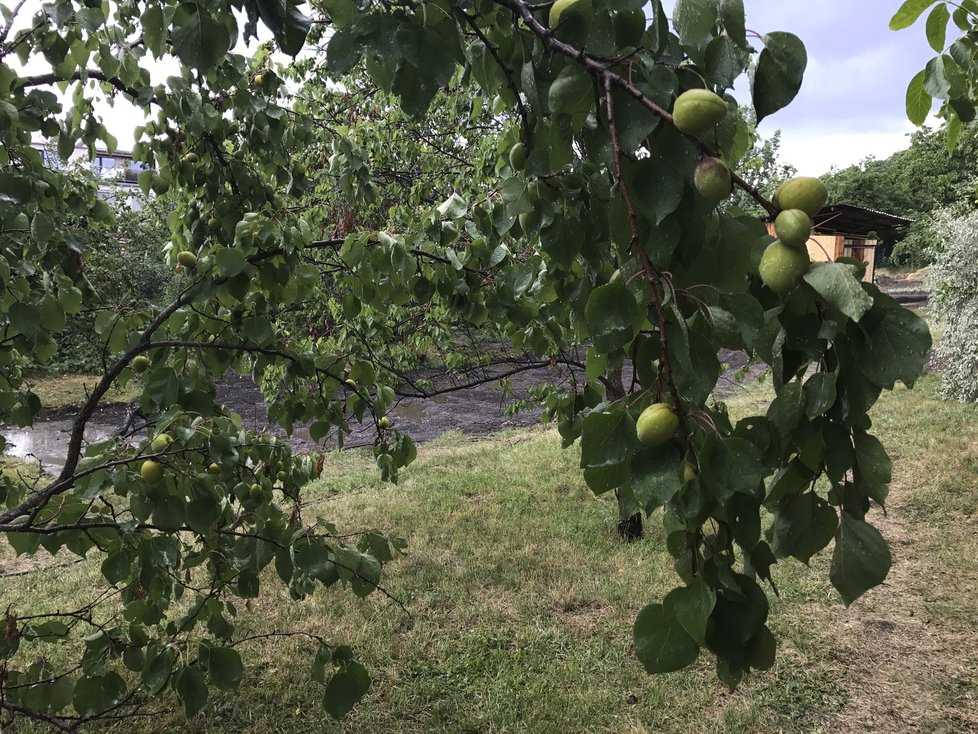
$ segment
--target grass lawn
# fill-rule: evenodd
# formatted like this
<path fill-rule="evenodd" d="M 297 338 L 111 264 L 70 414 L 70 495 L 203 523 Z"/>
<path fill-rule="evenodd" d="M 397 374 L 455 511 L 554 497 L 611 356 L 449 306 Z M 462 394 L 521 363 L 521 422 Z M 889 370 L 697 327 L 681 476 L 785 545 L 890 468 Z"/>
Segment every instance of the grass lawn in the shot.
<path fill-rule="evenodd" d="M 26 381 L 38 396 L 44 406 L 48 409 L 82 405 L 98 382 L 101 376 L 92 374 L 51 375 L 38 374 L 27 377 Z M 102 404 L 117 403 L 128 403 L 138 398 L 141 391 L 141 385 L 137 380 L 124 387 L 113 386 L 103 399 Z"/>
<path fill-rule="evenodd" d="M 375 680 L 370 694 L 343 723 L 332 723 L 320 709 L 321 687 L 309 679 L 310 647 L 287 640 L 251 644 L 245 681 L 237 694 L 213 694 L 206 713 L 187 723 L 178 714 L 117 726 L 116 731 L 250 732 L 254 734 L 324 732 L 387 734 L 524 732 L 536 734 L 674 732 L 975 732 L 978 720 L 978 407 L 938 401 L 934 377 L 925 378 L 915 392 L 902 389 L 885 396 L 873 414 L 876 430 L 894 458 L 895 474 L 888 517 L 872 515 L 893 547 L 894 565 L 889 581 L 846 610 L 827 581 L 827 553 L 813 560 L 812 569 L 790 560 L 775 568 L 781 598 L 773 601 L 770 623 L 781 644 L 774 669 L 752 677 L 733 695 L 719 684 L 706 654 L 690 672 L 647 677 L 631 651 L 631 625 L 638 611 L 676 585 L 657 516 L 649 521 L 646 541 L 624 546 L 615 536 L 616 508 L 611 498 L 595 498 L 582 483 L 576 449 L 561 451 L 556 433 L 542 428 L 505 433 L 476 442 L 454 435 L 424 446 L 398 487 L 381 483 L 368 455 L 355 452 L 333 455 L 321 480 L 307 491 L 306 519 L 319 515 L 347 528 L 377 528 L 396 532 L 409 540 L 409 555 L 391 564 L 384 583 L 408 611 L 377 594 L 361 602 L 348 593 L 321 593 L 303 603 L 291 603 L 271 570 L 263 595 L 241 619 L 246 632 L 303 629 L 355 647 Z M 6 579 L 0 589 L 0 608 L 26 609 L 89 597 L 98 576 L 94 562 Z M 731 401 L 732 413 L 746 415 L 758 398 L 749 392 Z"/>

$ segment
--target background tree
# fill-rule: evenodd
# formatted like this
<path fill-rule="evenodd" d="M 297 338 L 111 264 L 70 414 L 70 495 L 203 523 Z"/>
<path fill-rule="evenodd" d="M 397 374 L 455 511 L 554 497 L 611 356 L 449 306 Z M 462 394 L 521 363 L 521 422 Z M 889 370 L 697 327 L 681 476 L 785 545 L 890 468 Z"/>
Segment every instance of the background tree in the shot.
<path fill-rule="evenodd" d="M 738 172 L 748 184 L 769 200 L 773 198 L 775 192 L 782 183 L 796 174 L 796 168 L 780 159 L 781 130 L 774 131 L 769 138 L 762 137 L 756 130 L 756 115 L 753 109 L 748 107 L 741 107 L 738 111 L 743 115 L 749 132 L 750 148 L 737 165 Z M 747 212 L 764 217 L 767 213 L 748 192 L 742 189 L 736 189 L 729 203 Z"/>
<path fill-rule="evenodd" d="M 169 303 L 111 318 L 98 327 L 108 358 L 104 375 L 73 424 L 63 471 L 30 487 L 7 482 L 0 528 L 18 554 L 62 550 L 99 557 L 103 586 L 75 609 L 7 611 L 0 709 L 68 731 L 94 719 L 147 713 L 168 686 L 190 716 L 206 705 L 209 687 L 232 691 L 240 682 L 249 641 L 241 609 L 269 583 L 284 583 L 295 599 L 341 583 L 358 595 L 372 592 L 401 543 L 373 532 L 342 533 L 325 519 L 304 517 L 301 492 L 323 460 L 297 456 L 269 434 L 248 432 L 214 400 L 214 380 L 231 370 L 251 374 L 269 387 L 268 418 L 286 429 L 307 420 L 314 436 L 343 435 L 358 421 L 375 427 L 378 469 L 393 481 L 417 450 L 382 419 L 404 383 L 383 357 L 390 345 L 344 335 L 340 343 L 288 330 L 287 321 L 318 287 L 337 323 L 354 323 L 356 307 L 382 314 L 397 303 L 444 310 L 447 318 L 494 323 L 513 347 L 545 363 L 567 360 L 567 350 L 587 345 L 581 377 L 539 393 L 566 446 L 579 441 L 584 479 L 597 494 L 617 489 L 632 507 L 662 514 L 679 584 L 663 601 L 650 603 L 635 622 L 635 652 L 650 673 L 682 669 L 704 649 L 716 656 L 718 676 L 730 686 L 775 660 L 765 584 L 779 558 L 809 559 L 834 541 L 830 579 L 848 604 L 886 577 L 890 552 L 867 514 L 885 501 L 891 466 L 866 414 L 883 389 L 918 378 L 931 341 L 925 324 L 861 279 L 858 264 L 842 262 L 761 275 L 758 266 L 772 242 L 757 218 L 716 209 L 725 169 L 747 148 L 748 128 L 725 91 L 750 67 L 754 111 L 761 120 L 792 101 L 801 83 L 807 57 L 799 38 L 775 31 L 749 43 L 741 4 L 679 1 L 671 25 L 658 1 L 649 24 L 640 3 L 562 3 L 542 9 L 514 0 L 394 5 L 324 0 L 313 25 L 294 3 L 245 2 L 243 27 L 228 2 L 83 5 L 57 0 L 12 34 L 13 16 L 0 36 L 2 313 L 0 420 L 28 425 L 44 407 L 21 381 L 21 367 L 54 353 L 66 312 L 77 312 L 93 297 L 83 278 L 84 255 L 71 240 L 80 220 L 112 220 L 90 185 L 47 167 L 29 144 L 33 132 L 65 148 L 114 142 L 94 112 L 92 97 L 105 93 L 151 113 L 132 155 L 149 166 L 140 183 L 170 201 L 168 262 L 181 265 L 182 287 Z M 334 209 L 326 201 L 309 217 L 310 169 L 297 158 L 319 142 L 315 115 L 294 104 L 266 49 L 250 60 L 230 50 L 261 23 L 270 29 L 279 48 L 294 57 L 309 39 L 325 46 L 326 70 L 334 80 L 361 66 L 412 118 L 427 118 L 441 88 L 467 79 L 504 121 L 495 140 L 497 184 L 471 196 L 467 187 L 438 203 L 424 201 L 391 224 L 377 211 L 353 232 L 341 221 L 323 232 L 317 218 Z M 766 411 L 735 423 L 710 395 L 720 374 L 719 348 L 746 349 L 771 366 L 776 397 Z M 310 649 L 327 711 L 342 717 L 366 691 L 370 677 L 346 646 L 315 638 Z M 85 425 L 110 385 L 140 379 L 148 434 L 84 445 Z M 360 184 L 365 163 L 341 131 L 334 143 L 330 174 L 377 201 L 383 189 Z M 153 86 L 147 66 L 163 56 L 178 60 L 182 73 Z M 730 178 L 771 214 L 776 208 L 741 176 Z M 635 376 L 612 389 L 606 380 L 628 364 Z M 775 515 L 771 531 L 761 534 L 762 507 Z M 52 87 L 70 87 L 66 110 Z M 22 74 L 26 64 L 45 65 L 51 72 Z M 37 656 L 42 641 L 61 655 Z M 327 274 L 320 254 L 337 254 Z"/>

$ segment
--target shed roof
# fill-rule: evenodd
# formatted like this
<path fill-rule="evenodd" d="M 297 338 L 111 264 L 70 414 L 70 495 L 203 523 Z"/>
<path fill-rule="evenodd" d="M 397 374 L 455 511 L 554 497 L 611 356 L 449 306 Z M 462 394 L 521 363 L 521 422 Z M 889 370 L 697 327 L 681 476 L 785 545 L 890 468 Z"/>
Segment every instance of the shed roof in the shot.
<path fill-rule="evenodd" d="M 844 204 L 835 204 L 824 207 L 813 219 L 816 232 L 829 234 L 850 235 L 862 237 L 875 233 L 882 239 L 901 238 L 914 220 L 885 212 Z"/>

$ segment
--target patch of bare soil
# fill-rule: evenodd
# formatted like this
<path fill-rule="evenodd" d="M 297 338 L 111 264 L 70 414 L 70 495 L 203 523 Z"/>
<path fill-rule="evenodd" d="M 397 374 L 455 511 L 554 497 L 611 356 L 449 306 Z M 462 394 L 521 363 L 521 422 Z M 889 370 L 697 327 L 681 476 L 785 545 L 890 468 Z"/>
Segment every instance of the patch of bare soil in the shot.
<path fill-rule="evenodd" d="M 928 607 L 941 593 L 941 586 L 978 583 L 978 570 L 972 565 L 947 570 L 924 561 L 920 544 L 922 528 L 909 521 L 901 510 L 901 488 L 893 485 L 888 516 L 875 522 L 892 547 L 893 564 L 886 583 L 859 601 L 849 611 L 834 607 L 824 629 L 840 630 L 841 644 L 839 668 L 843 678 L 838 681 L 848 694 L 848 703 L 829 730 L 843 734 L 871 731 L 916 734 L 960 734 L 978 732 L 978 632 L 966 624 L 932 617 Z"/>

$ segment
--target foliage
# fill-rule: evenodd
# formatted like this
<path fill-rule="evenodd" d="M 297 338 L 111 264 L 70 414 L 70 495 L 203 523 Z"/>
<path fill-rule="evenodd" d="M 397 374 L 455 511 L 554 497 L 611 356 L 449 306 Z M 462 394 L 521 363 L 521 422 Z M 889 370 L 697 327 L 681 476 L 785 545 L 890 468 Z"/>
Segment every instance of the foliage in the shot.
<path fill-rule="evenodd" d="M 925 30 L 928 42 L 937 55 L 910 81 L 906 96 L 907 117 L 916 125 L 923 125 L 932 108 L 935 99 L 941 102 L 937 115 L 946 122 L 948 152 L 953 152 L 964 127 L 975 120 L 978 103 L 978 77 L 975 72 L 975 60 L 978 55 L 978 42 L 974 37 L 978 27 L 978 2 L 971 0 L 956 2 L 948 0 L 905 0 L 889 22 L 891 30 L 900 30 L 910 27 L 929 9 Z M 949 43 L 948 28 L 953 20 L 952 27 L 961 33 Z"/>
<path fill-rule="evenodd" d="M 946 245 L 935 262 L 929 278 L 934 292 L 933 303 L 936 315 L 944 321 L 945 329 L 937 350 L 937 357 L 942 367 L 942 394 L 947 398 L 972 402 L 978 401 L 978 258 L 974 257 L 978 249 L 978 214 L 973 214 L 952 219 L 947 216 L 939 219 L 935 228 Z"/>
<path fill-rule="evenodd" d="M 742 107 L 738 110 L 744 117 L 748 126 L 751 143 L 750 149 L 737 164 L 737 170 L 744 180 L 762 194 L 764 198 L 770 200 L 779 186 L 797 172 L 794 167 L 780 159 L 781 131 L 777 130 L 768 138 L 762 138 L 757 131 L 754 110 Z M 730 203 L 748 213 L 764 216 L 766 212 L 744 189 L 737 189 L 731 198 Z"/>
<path fill-rule="evenodd" d="M 962 213 L 973 209 L 976 204 L 975 188 L 978 183 L 975 172 L 978 161 L 978 136 L 973 126 L 965 130 L 953 153 L 948 153 L 946 146 L 947 130 L 918 130 L 911 135 L 910 147 L 883 160 L 867 159 L 859 164 L 831 172 L 823 178 L 830 191 L 832 201 L 889 212 L 915 220 L 903 240 L 895 245 L 892 241 L 883 241 L 884 255 L 892 248 L 892 262 L 920 267 L 929 264 L 940 249 L 941 243 L 932 230 L 932 217 L 940 210 L 951 207 Z M 927 186 L 921 186 L 920 181 L 927 181 Z"/>
<path fill-rule="evenodd" d="M 85 235 L 84 275 L 85 287 L 90 290 L 90 297 L 86 299 L 87 308 L 83 313 L 67 315 L 65 329 L 60 334 L 58 350 L 50 360 L 38 366 L 43 370 L 58 373 L 94 372 L 106 367 L 96 327 L 100 314 L 119 314 L 136 312 L 160 301 L 167 292 L 173 278 L 173 268 L 165 261 L 164 252 L 168 231 L 166 222 L 167 208 L 164 200 L 126 191 L 108 195 L 116 200 L 113 220 L 107 223 L 87 223 L 81 220 L 76 231 Z"/>
<path fill-rule="evenodd" d="M 725 120 L 697 138 L 679 133 L 668 110 L 677 93 L 705 85 L 723 94 L 749 69 L 758 120 L 793 101 L 808 59 L 799 38 L 779 31 L 748 41 L 742 4 L 679 0 L 671 26 L 659 1 L 626 45 L 614 15 L 643 5 L 595 1 L 591 20 L 549 30 L 540 20 L 548 13 L 517 0 L 388 4 L 323 0 L 314 23 L 292 2 L 121 3 L 93 7 L 56 0 L 11 35 L 12 17 L 0 37 L 0 216 L 5 232 L 1 264 L 0 421 L 29 425 L 44 409 L 22 379 L 23 365 L 52 357 L 68 315 L 89 308 L 83 229 L 113 217 L 90 184 L 48 167 L 29 143 L 35 133 L 64 150 L 115 144 L 91 106 L 97 92 L 151 113 L 132 155 L 147 165 L 138 182 L 170 203 L 168 263 L 188 262 L 172 300 L 95 319 L 107 369 L 73 424 L 62 473 L 29 486 L 6 482 L 0 528 L 17 554 L 69 552 L 100 557 L 101 582 L 77 608 L 38 616 L 20 608 L 8 611 L 0 709 L 70 730 L 96 718 L 130 716 L 170 689 L 190 717 L 206 706 L 209 689 L 236 690 L 245 667 L 237 612 L 271 584 L 282 583 L 295 600 L 339 585 L 363 597 L 379 587 L 383 567 L 404 547 L 396 536 L 341 530 L 324 517 L 308 518 L 301 488 L 319 473 L 324 458 L 294 456 L 286 443 L 248 430 L 214 400 L 214 381 L 231 370 L 252 374 L 269 388 L 268 420 L 287 431 L 304 421 L 314 439 L 347 435 L 357 422 L 373 427 L 379 473 L 394 482 L 417 455 L 412 441 L 380 420 L 400 394 L 431 395 L 385 356 L 411 327 L 390 324 L 400 307 L 443 320 L 445 336 L 490 322 L 530 364 L 567 363 L 579 369 L 571 385 L 543 393 L 566 446 L 579 440 L 584 480 L 597 495 L 614 489 L 637 511 L 662 513 L 667 544 L 680 585 L 640 612 L 634 629 L 636 652 L 648 672 L 677 671 L 708 650 L 727 686 L 775 663 L 776 641 L 767 623 L 773 566 L 788 556 L 806 561 L 835 541 L 829 578 L 847 604 L 884 580 L 890 551 L 867 514 L 885 501 L 891 463 L 866 414 L 884 389 L 917 381 L 931 343 L 925 323 L 862 280 L 856 262 L 817 265 L 781 297 L 761 285 L 756 266 L 770 239 L 758 219 L 703 201 L 692 184 L 693 171 L 702 155 L 738 162 L 750 147 L 750 131 L 728 95 Z M 419 183 L 400 210 L 396 183 L 387 196 L 357 148 L 386 161 L 369 130 L 331 134 L 330 176 L 320 190 L 300 156 L 324 142 L 315 110 L 294 102 L 266 47 L 250 61 L 231 49 L 256 34 L 259 21 L 272 32 L 280 49 L 295 57 L 307 40 L 326 49 L 310 73 L 337 79 L 359 67 L 412 118 L 427 119 L 441 89 L 457 84 L 482 103 L 447 107 L 439 129 L 491 102 L 499 121 L 491 159 L 475 148 L 473 179 L 436 205 Z M 710 396 L 720 375 L 719 348 L 744 349 L 770 366 L 776 395 L 765 412 L 735 421 Z M 343 641 L 318 637 L 312 668 L 327 713 L 342 718 L 365 693 L 371 677 Z M 139 381 L 147 432 L 83 446 L 85 425 L 111 385 Z M 317 289 L 335 323 L 356 327 L 334 339 L 292 332 L 284 315 L 295 313 Z M 680 421 L 674 439 L 654 448 L 639 443 L 634 422 L 648 404 L 667 402 Z M 372 207 L 362 223 L 321 225 L 360 197 Z M 78 651 L 73 663 L 55 670 L 39 652 L 43 644 Z M 182 71 L 155 86 L 148 66 L 164 57 Z M 636 379 L 617 392 L 605 380 L 630 360 Z M 733 180 L 771 214 L 775 207 L 736 173 Z M 139 472 L 146 461 L 162 463 L 162 480 Z M 762 538 L 761 516 L 774 513 L 773 533 Z M 68 85 L 67 110 L 51 88 Z M 243 27 L 231 9 L 244 5 Z"/>

